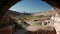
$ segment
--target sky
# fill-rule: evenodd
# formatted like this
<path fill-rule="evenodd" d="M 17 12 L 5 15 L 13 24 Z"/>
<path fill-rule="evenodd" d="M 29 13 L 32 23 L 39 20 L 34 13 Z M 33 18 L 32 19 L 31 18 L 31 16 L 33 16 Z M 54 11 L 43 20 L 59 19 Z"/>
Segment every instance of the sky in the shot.
<path fill-rule="evenodd" d="M 44 2 L 40 0 L 23 0 L 17 3 L 8 10 L 11 10 L 24 13 L 24 12 L 29 13 L 34 13 L 39 12 L 46 11 L 52 8 L 51 6 Z"/>

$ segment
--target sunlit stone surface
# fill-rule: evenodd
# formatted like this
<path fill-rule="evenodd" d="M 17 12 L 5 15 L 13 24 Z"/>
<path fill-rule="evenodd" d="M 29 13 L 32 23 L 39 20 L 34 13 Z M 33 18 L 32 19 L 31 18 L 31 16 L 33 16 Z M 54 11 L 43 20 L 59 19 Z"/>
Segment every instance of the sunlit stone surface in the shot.
<path fill-rule="evenodd" d="M 60 34 L 60 19 L 58 14 L 56 14 L 56 15 L 51 17 L 51 19 L 52 19 L 54 23 L 54 27 L 55 27 L 57 33 L 55 34 Z"/>

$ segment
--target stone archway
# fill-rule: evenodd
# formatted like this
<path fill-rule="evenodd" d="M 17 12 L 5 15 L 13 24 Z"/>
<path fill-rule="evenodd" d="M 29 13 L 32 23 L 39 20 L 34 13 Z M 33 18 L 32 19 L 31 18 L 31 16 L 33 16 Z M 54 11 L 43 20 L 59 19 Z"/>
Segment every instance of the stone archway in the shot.
<path fill-rule="evenodd" d="M 8 17 L 6 14 L 9 8 L 15 4 L 19 1 L 22 1 L 20 0 L 0 0 L 0 26 L 6 23 L 7 22 L 3 20 L 7 20 L 7 16 Z"/>
<path fill-rule="evenodd" d="M 7 22 L 3 20 L 7 19 L 8 16 L 6 16 L 7 10 L 12 6 L 19 1 L 22 1 L 20 0 L 0 0 L 0 26 L 3 25 L 5 24 L 3 23 L 7 23 Z M 59 8 L 60 10 L 60 4 L 59 6 L 60 2 L 59 0 L 54 1 L 56 0 L 44 0 L 53 7 Z M 2 30 L 2 32 L 3 32 L 3 31 Z M 0 31 L 0 33 L 1 33 L 1 32 Z M 4 34 L 5 34 L 5 33 L 4 32 Z M 9 33 L 8 32 L 8 34 L 9 34 Z"/>

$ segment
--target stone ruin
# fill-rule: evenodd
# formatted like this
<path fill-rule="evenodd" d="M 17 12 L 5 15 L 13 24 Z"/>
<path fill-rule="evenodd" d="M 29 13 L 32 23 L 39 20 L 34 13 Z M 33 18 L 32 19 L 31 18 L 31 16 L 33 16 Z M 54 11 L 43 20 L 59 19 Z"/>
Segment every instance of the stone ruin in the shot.
<path fill-rule="evenodd" d="M 57 14 L 58 15 L 56 16 L 60 16 L 58 14 L 60 14 L 60 1 L 58 0 L 42 0 L 46 2 L 54 8 Z M 57 18 L 55 17 L 56 22 L 55 20 L 54 23 L 54 27 L 56 31 L 56 34 L 60 34 L 60 21 L 60 17 L 59 18 L 59 19 L 57 19 L 58 17 Z"/>
<path fill-rule="evenodd" d="M 0 34 L 12 34 L 14 30 L 14 28 L 15 27 L 14 24 L 10 24 L 10 20 L 11 20 L 10 16 L 8 15 L 9 13 L 8 13 L 8 9 L 19 1 L 21 1 L 21 0 L 0 0 Z M 57 10 L 57 9 L 60 9 L 60 1 L 59 0 L 42 0 L 46 2 L 49 4 L 55 9 Z M 48 33 L 43 31 L 43 33 L 42 32 L 40 33 L 40 30 L 39 31 L 37 31 L 37 33 L 35 32 L 36 34 L 48 34 Z M 51 34 L 51 32 L 53 33 L 56 34 L 55 30 L 53 30 L 54 32 L 50 31 L 49 34 Z M 31 34 L 34 34 L 34 32 L 31 32 Z M 28 34 L 30 34 L 28 33 Z M 56 8 L 57 8 L 57 9 Z"/>

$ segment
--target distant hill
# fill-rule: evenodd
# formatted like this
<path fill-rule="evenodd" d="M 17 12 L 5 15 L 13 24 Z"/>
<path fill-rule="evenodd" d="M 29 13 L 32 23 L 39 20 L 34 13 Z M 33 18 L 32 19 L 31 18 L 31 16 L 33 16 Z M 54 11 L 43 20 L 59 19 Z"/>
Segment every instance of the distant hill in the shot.
<path fill-rule="evenodd" d="M 10 10 L 8 10 L 9 14 L 10 14 L 14 16 L 20 16 L 22 13 Z"/>
<path fill-rule="evenodd" d="M 28 13 L 24 13 L 26 12 L 22 13 L 16 11 L 8 10 L 9 14 L 14 15 L 12 16 L 16 16 L 27 15 L 37 16 L 42 15 L 53 15 L 57 12 L 53 9 L 49 9 L 51 10 L 41 12 L 33 13 L 34 14 Z"/>
<path fill-rule="evenodd" d="M 12 16 L 16 16 L 27 15 L 32 15 L 29 13 L 21 13 L 16 11 L 8 10 L 9 14 L 14 15 Z"/>
<path fill-rule="evenodd" d="M 53 9 L 50 9 L 50 10 L 42 12 L 34 13 L 31 15 L 35 16 L 44 15 L 53 15 L 57 12 Z"/>

